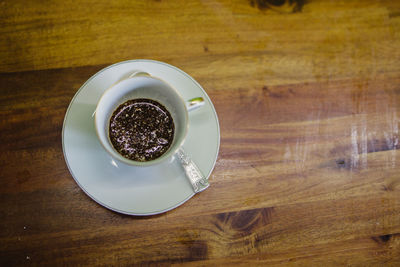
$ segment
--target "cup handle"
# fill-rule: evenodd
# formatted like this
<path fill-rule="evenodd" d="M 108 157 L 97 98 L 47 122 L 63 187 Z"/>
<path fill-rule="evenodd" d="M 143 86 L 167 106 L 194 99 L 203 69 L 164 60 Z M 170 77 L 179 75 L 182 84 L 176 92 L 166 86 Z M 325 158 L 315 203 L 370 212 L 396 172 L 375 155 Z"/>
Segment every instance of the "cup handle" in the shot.
<path fill-rule="evenodd" d="M 178 157 L 182 166 L 185 171 L 186 175 L 190 182 L 192 186 L 195 193 L 198 193 L 204 190 L 209 187 L 209 183 L 205 176 L 202 174 L 200 170 L 194 162 L 186 153 L 183 148 L 182 146 L 178 151 L 177 154 Z"/>
<path fill-rule="evenodd" d="M 187 109 L 189 112 L 195 110 L 199 108 L 205 104 L 204 98 L 202 97 L 195 97 L 197 98 L 193 98 L 187 101 L 186 104 Z"/>

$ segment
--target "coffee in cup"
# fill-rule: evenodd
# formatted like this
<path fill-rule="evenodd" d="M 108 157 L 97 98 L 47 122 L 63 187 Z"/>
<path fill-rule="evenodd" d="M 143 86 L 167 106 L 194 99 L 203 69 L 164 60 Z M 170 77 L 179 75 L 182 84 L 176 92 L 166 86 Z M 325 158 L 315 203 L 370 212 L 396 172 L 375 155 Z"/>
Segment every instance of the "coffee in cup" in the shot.
<path fill-rule="evenodd" d="M 153 160 L 164 154 L 169 148 L 173 141 L 175 126 L 170 112 L 160 103 L 154 100 L 145 98 L 138 98 L 129 100 L 120 105 L 113 113 L 110 119 L 109 128 L 109 138 L 116 151 L 124 157 L 131 160 L 143 162 Z"/>

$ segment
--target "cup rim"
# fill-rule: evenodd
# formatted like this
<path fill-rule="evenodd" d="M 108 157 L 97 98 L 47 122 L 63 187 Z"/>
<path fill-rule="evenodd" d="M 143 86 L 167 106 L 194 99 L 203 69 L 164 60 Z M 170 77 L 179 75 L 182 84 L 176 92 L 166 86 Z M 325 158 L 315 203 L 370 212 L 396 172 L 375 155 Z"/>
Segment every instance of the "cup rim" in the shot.
<path fill-rule="evenodd" d="M 167 82 L 163 80 L 158 77 L 152 76 L 150 73 L 147 77 L 143 75 L 130 77 L 119 81 L 113 84 L 105 90 L 99 99 L 97 103 L 96 108 L 94 114 L 94 118 L 95 130 L 97 137 L 100 142 L 101 146 L 114 158 L 126 164 L 134 166 L 143 167 L 152 166 L 162 162 L 176 154 L 176 153 L 182 146 L 186 138 L 189 126 L 189 117 L 186 102 L 180 94 L 178 90 Z M 103 140 L 101 139 L 99 133 L 99 129 L 97 121 L 97 109 L 100 103 L 103 99 L 106 93 L 122 82 L 133 79 L 138 79 L 136 78 L 141 78 L 154 79 L 159 81 L 171 88 L 176 94 L 181 101 L 184 107 L 185 112 L 184 117 L 185 115 L 186 124 L 184 128 L 184 132 L 179 143 L 177 143 L 174 149 L 170 146 L 167 151 L 157 158 L 149 161 L 139 162 L 141 161 L 135 161 L 124 157 L 116 151 L 114 147 L 110 143 L 111 151 L 103 144 Z M 109 138 L 107 134 L 107 139 L 109 143 Z"/>

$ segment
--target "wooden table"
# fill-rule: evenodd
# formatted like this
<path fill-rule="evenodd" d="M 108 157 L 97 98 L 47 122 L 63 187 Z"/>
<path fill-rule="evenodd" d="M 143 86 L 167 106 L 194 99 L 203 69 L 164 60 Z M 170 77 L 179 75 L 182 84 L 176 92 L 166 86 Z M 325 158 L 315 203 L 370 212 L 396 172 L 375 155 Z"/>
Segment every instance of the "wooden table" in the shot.
<path fill-rule="evenodd" d="M 38 266 L 77 265 L 215 265 L 271 265 L 320 266 L 324 265 L 377 266 L 400 266 L 400 1 L 345 1 L 215 0 L 192 1 L 58 1 L 4 1 L 0 3 L 0 148 L 0 266 L 33 264 Z M 182 69 L 201 83 L 213 101 L 219 117 L 221 130 L 220 154 L 210 179 L 211 187 L 176 209 L 157 216 L 133 217 L 112 212 L 95 203 L 79 188 L 68 171 L 62 152 L 61 133 L 65 112 L 74 94 L 89 77 L 109 64 L 135 58 L 148 58 L 164 61 Z"/>

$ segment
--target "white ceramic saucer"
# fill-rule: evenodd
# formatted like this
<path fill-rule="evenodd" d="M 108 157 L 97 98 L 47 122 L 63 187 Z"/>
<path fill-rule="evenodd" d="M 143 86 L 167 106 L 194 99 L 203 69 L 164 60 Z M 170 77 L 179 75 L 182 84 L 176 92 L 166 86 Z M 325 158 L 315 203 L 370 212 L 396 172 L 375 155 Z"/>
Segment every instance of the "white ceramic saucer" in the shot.
<path fill-rule="evenodd" d="M 184 99 L 202 96 L 206 102 L 203 107 L 190 113 L 189 118 L 189 130 L 184 145 L 184 149 L 192 158 L 206 177 L 210 176 L 215 164 L 219 149 L 220 136 L 218 120 L 213 104 L 206 93 L 198 83 L 186 73 L 173 66 L 161 62 L 149 60 L 131 60 L 118 63 L 105 68 L 94 75 L 80 88 L 72 100 L 66 113 L 63 126 L 62 141 L 65 160 L 72 176 L 83 191 L 95 201 L 105 207 L 117 212 L 132 215 L 151 215 L 161 213 L 177 207 L 192 197 L 194 192 L 179 162 L 173 157 L 169 160 L 152 167 L 135 167 L 123 164 L 113 159 L 102 147 L 97 138 L 94 127 L 93 115 L 98 101 L 103 92 L 114 83 L 136 71 L 143 71 L 162 79 L 178 90 Z"/>

